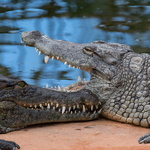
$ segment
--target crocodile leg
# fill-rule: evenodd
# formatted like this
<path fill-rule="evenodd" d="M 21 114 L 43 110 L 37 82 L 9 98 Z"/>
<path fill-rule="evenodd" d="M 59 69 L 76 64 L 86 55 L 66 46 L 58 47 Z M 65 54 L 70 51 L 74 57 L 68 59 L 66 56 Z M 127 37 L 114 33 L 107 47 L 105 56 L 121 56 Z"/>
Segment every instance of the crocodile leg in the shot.
<path fill-rule="evenodd" d="M 15 150 L 17 149 L 15 148 L 20 149 L 20 146 L 14 142 L 12 141 L 10 141 L 0 140 L 0 150 Z"/>
<path fill-rule="evenodd" d="M 140 144 L 144 143 L 145 144 L 150 143 L 150 133 L 147 134 L 139 138 L 138 143 Z"/>

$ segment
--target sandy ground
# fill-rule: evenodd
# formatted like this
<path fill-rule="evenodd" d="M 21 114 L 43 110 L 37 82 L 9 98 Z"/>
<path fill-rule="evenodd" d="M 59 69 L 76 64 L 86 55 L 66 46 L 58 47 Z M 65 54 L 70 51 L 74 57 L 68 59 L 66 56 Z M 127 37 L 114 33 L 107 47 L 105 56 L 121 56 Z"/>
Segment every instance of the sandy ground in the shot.
<path fill-rule="evenodd" d="M 149 129 L 144 128 L 112 121 L 104 119 L 99 119 L 99 120 L 87 122 L 65 123 L 54 124 L 50 124 L 38 125 L 26 128 L 19 131 L 12 132 L 7 134 L 2 134 L 0 135 L 0 139 L 11 140 L 15 141 L 17 143 L 21 146 L 21 150 L 149 150 L 150 148 L 150 144 L 138 144 L 137 140 L 141 136 L 149 132 Z"/>

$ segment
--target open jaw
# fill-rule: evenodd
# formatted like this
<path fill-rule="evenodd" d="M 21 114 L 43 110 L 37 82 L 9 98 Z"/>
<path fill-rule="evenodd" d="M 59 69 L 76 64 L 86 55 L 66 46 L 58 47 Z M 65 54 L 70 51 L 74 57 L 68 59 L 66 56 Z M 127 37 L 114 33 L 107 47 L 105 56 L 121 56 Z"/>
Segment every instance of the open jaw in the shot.
<path fill-rule="evenodd" d="M 28 46 L 35 47 L 35 51 L 39 54 L 37 55 L 43 54 L 45 55 L 44 60 L 45 63 L 49 63 L 48 62 L 51 57 L 52 61 L 53 59 L 58 60 L 64 62 L 64 65 L 68 65 L 69 69 L 71 67 L 83 70 L 89 73 L 91 72 L 93 67 L 88 63 L 89 57 L 90 56 L 85 55 L 84 58 L 82 58 L 83 52 L 78 50 L 74 51 L 75 55 L 70 52 L 70 49 L 74 49 L 75 47 L 74 43 L 73 43 L 69 42 L 68 43 L 69 48 L 68 49 L 67 51 L 62 51 L 62 47 L 65 47 L 67 41 L 65 41 L 57 40 L 62 43 L 58 43 L 57 45 L 57 41 L 53 40 L 45 35 L 41 33 L 38 31 L 34 31 L 30 32 L 23 32 L 21 36 L 22 38 L 22 42 L 24 42 L 24 44 Z M 58 85 L 58 88 L 51 88 L 51 89 L 60 91 L 69 92 L 77 91 L 83 88 L 89 81 L 81 80 L 80 75 L 77 80 L 78 80 L 78 82 L 67 86 L 68 87 L 60 88 Z M 86 52 L 93 53 L 91 52 L 90 51 L 90 47 L 85 47 L 84 46 L 83 51 L 88 51 Z M 83 48 L 83 44 L 81 44 L 75 43 L 78 44 L 79 48 Z M 50 45 L 49 45 L 46 44 L 50 43 Z M 48 88 L 48 85 L 45 86 Z M 49 48 L 48 46 L 49 46 L 51 47 Z M 78 56 L 78 58 L 75 57 Z M 71 47 L 70 44 L 70 43 L 71 43 Z M 92 64 L 91 61 L 90 63 Z M 50 40 L 52 41 L 49 41 Z"/>
<path fill-rule="evenodd" d="M 48 62 L 51 57 L 52 61 L 53 59 L 58 60 L 64 62 L 64 65 L 68 65 L 69 69 L 71 67 L 83 70 L 89 73 L 90 73 L 92 69 L 92 64 L 91 67 L 88 63 L 88 66 L 85 62 L 85 58 L 88 62 L 89 57 L 84 58 L 80 60 L 80 59 L 74 57 L 74 54 L 72 54 L 69 52 L 70 48 L 74 48 L 74 43 L 72 43 L 71 47 L 69 45 L 68 53 L 63 53 L 60 48 L 67 44 L 62 42 L 65 42 L 60 40 L 58 41 L 61 42 L 60 47 L 57 45 L 57 41 L 55 45 L 55 41 L 56 40 L 52 40 L 54 43 L 52 43 L 52 50 L 54 49 L 50 54 L 48 51 L 48 55 L 44 50 L 49 51 L 46 45 L 46 44 L 50 42 L 45 40 L 49 40 L 50 38 L 43 34 L 37 31 L 33 31 L 32 33 L 34 34 L 30 35 L 30 32 L 23 32 L 21 36 L 22 38 L 22 42 L 24 42 L 24 44 L 33 47 L 35 47 L 36 52 L 38 52 L 38 55 L 43 54 L 45 55 L 44 60 L 45 63 L 49 63 Z M 63 112 L 72 113 L 70 114 L 81 112 L 88 113 L 92 113 L 96 114 L 96 113 L 100 114 L 101 110 L 101 103 L 97 100 L 99 99 L 95 100 L 98 102 L 91 104 L 90 104 L 92 101 L 92 99 L 90 99 L 88 104 L 82 104 L 84 105 L 75 104 L 74 106 L 72 102 L 71 106 L 72 104 L 71 108 L 70 106 L 64 107 L 66 106 L 62 106 L 59 108 L 57 107 L 60 105 L 52 102 L 52 108 L 54 109 L 58 108 L 58 109 L 57 110 L 63 114 L 65 113 Z M 83 82 L 79 76 L 78 78 L 78 82 L 77 82 L 66 87 L 60 88 L 58 85 L 58 88 L 48 88 L 48 85 L 46 88 L 48 89 L 57 91 L 62 92 L 67 92 L 65 93 L 72 92 L 80 92 L 89 81 L 85 81 L 84 79 Z M 30 36 L 34 39 L 39 38 L 39 42 L 40 41 L 44 44 L 40 45 L 37 40 L 34 44 L 34 41 L 29 41 L 27 40 L 26 42 L 26 36 L 28 40 L 28 36 Z M 83 58 L 79 56 L 84 53 L 82 52 L 76 51 L 79 58 Z M 50 104 L 45 103 L 47 104 L 44 105 L 45 109 L 46 107 L 50 107 Z M 89 53 L 91 53 L 90 48 L 85 48 Z M 68 54 L 72 56 L 72 58 L 68 58 Z M 79 44 L 78 45 L 80 47 L 84 47 Z M 57 53 L 55 50 L 57 50 L 58 51 L 58 55 Z M 43 39 L 40 39 L 41 35 Z M 77 100 L 76 101 L 78 104 Z"/>
<path fill-rule="evenodd" d="M 91 80 L 89 82 L 83 81 L 76 83 L 65 88 L 66 92 L 59 89 L 45 89 L 49 95 L 46 97 L 57 96 L 50 99 L 50 103 L 45 102 L 42 104 L 38 104 L 38 108 L 47 108 L 51 107 L 50 110 L 54 110 L 58 115 L 61 119 L 54 120 L 55 122 L 68 121 L 73 121 L 90 120 L 98 118 L 101 111 L 101 105 L 100 98 L 98 98 L 99 94 L 96 93 L 99 92 L 94 90 L 100 88 L 94 88 L 95 86 L 91 86 L 93 80 L 100 83 L 98 84 L 102 90 L 101 91 L 102 99 L 107 99 L 112 92 L 111 89 L 106 88 L 106 94 L 105 89 L 101 88 L 104 84 L 109 86 L 109 82 L 113 77 L 115 73 L 116 66 L 119 62 L 124 54 L 130 51 L 130 48 L 124 45 L 113 44 L 109 44 L 105 42 L 101 41 L 97 41 L 90 43 L 86 44 L 82 44 L 76 43 L 60 40 L 55 40 L 43 34 L 38 31 L 30 31 L 28 32 L 23 32 L 21 35 L 22 40 L 27 46 L 35 47 L 36 51 L 45 55 L 44 61 L 47 63 L 50 58 L 58 60 L 63 62 L 70 67 L 77 68 L 85 71 L 91 74 Z M 35 108 L 33 104 L 31 108 Z M 42 103 L 44 101 L 41 99 Z"/>

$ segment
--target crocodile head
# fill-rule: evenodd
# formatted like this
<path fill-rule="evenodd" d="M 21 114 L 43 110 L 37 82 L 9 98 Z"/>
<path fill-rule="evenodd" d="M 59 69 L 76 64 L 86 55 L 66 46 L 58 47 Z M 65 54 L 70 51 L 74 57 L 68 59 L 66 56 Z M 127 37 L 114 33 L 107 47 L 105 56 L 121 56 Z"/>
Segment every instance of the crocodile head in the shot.
<path fill-rule="evenodd" d="M 8 77 L 0 76 L 0 133 L 8 133 L 6 132 L 17 130 L 23 127 L 34 124 L 54 122 L 80 121 L 90 120 L 98 118 L 101 108 L 101 106 L 96 96 L 88 90 L 84 90 L 84 89 L 79 92 L 78 91 L 74 92 L 66 92 L 53 90 L 46 88 L 42 88 L 30 85 L 26 83 L 26 82 L 15 77 L 9 76 Z"/>
<path fill-rule="evenodd" d="M 86 71 L 90 73 L 94 71 L 95 71 L 95 75 L 96 73 L 103 78 L 111 80 L 115 74 L 116 72 L 116 66 L 122 59 L 123 55 L 131 51 L 132 51 L 130 47 L 126 45 L 120 44 L 111 43 L 107 43 L 103 41 L 96 41 L 92 43 L 86 44 L 82 44 L 76 43 L 60 40 L 54 40 L 43 34 L 38 31 L 32 31 L 30 32 L 23 32 L 21 36 L 22 36 L 22 41 L 27 45 L 33 47 L 35 47 L 36 51 L 45 55 L 45 57 L 44 61 L 47 63 L 49 59 L 50 58 L 59 60 L 63 62 L 70 67 L 77 68 Z"/>
<path fill-rule="evenodd" d="M 56 59 L 62 61 L 66 65 L 86 71 L 90 73 L 91 77 L 90 81 L 83 85 L 81 88 L 90 90 L 93 93 L 98 96 L 99 100 L 101 103 L 105 103 L 110 97 L 114 92 L 116 89 L 116 87 L 120 81 L 118 78 L 118 80 L 115 84 L 115 86 L 113 83 L 114 79 L 117 74 L 118 65 L 120 65 L 123 60 L 124 55 L 132 51 L 130 47 L 126 45 L 120 44 L 111 43 L 107 43 L 103 41 L 97 41 L 90 43 L 86 44 L 82 44 L 76 43 L 60 40 L 55 40 L 43 34 L 38 31 L 32 31 L 30 32 L 23 32 L 21 36 L 22 37 L 22 41 L 27 45 L 33 47 L 35 47 L 36 51 L 45 55 L 44 61 L 47 63 L 49 59 L 49 58 Z M 71 87 L 70 85 L 69 88 Z"/>

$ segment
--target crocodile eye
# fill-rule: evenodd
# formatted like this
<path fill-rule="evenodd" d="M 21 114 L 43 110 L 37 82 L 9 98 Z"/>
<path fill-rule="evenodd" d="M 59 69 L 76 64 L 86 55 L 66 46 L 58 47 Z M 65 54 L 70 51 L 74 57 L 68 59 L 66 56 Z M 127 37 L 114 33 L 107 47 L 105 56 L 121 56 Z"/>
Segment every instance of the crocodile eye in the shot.
<path fill-rule="evenodd" d="M 93 54 L 96 49 L 96 47 L 94 46 L 87 46 L 83 48 L 83 52 L 88 55 L 93 56 Z"/>
<path fill-rule="evenodd" d="M 20 83 L 19 81 L 17 85 L 21 87 L 23 87 L 27 84 L 23 81 L 20 81 Z"/>

